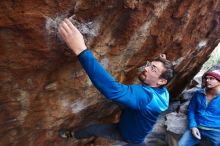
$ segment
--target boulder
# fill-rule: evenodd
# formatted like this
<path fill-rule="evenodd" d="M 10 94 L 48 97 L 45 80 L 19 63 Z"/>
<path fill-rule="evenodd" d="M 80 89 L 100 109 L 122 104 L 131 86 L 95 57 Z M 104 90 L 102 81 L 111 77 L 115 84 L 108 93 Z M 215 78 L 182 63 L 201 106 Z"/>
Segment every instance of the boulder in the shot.
<path fill-rule="evenodd" d="M 220 1 L 216 0 L 191 1 L 187 0 L 172 0 L 168 1 L 150 0 L 64 0 L 60 1 L 52 0 L 27 0 L 21 1 L 7 0 L 0 0 L 0 64 L 0 121 L 1 125 L 0 136 L 0 145 L 5 146 L 47 146 L 98 145 L 109 145 L 100 141 L 90 140 L 73 144 L 73 142 L 64 140 L 58 137 L 58 130 L 63 127 L 77 129 L 94 122 L 116 122 L 120 113 L 119 107 L 110 101 L 105 100 L 102 96 L 94 87 L 80 65 L 77 59 L 67 47 L 61 39 L 57 31 L 57 27 L 60 21 L 67 17 L 78 27 L 85 37 L 87 45 L 101 63 L 119 82 L 127 84 L 136 83 L 136 76 L 139 67 L 143 66 L 147 60 L 151 60 L 163 53 L 170 59 L 176 63 L 176 70 L 177 74 L 169 86 L 172 98 L 177 97 L 200 68 L 203 63 L 208 59 L 209 55 L 219 42 L 220 27 L 219 23 L 220 13 Z"/>

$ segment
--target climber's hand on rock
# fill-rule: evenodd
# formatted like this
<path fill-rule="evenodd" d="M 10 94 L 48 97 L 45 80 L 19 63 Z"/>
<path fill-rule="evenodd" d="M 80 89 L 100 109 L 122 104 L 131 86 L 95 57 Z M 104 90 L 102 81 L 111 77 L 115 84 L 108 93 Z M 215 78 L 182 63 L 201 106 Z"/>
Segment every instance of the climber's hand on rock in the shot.
<path fill-rule="evenodd" d="M 193 128 L 191 129 L 192 131 L 193 136 L 197 138 L 197 139 L 201 139 L 201 136 L 198 128 Z"/>
<path fill-rule="evenodd" d="M 78 55 L 84 50 L 87 48 L 86 46 L 82 35 L 76 27 L 71 23 L 69 19 L 65 18 L 64 21 L 63 21 L 59 24 L 58 31 L 69 48 L 77 55 Z"/>

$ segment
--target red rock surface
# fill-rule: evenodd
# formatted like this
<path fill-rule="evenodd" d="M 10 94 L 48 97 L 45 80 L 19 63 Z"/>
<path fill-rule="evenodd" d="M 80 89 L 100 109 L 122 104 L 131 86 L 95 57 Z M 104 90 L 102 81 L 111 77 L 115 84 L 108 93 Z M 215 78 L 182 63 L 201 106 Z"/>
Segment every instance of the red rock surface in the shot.
<path fill-rule="evenodd" d="M 77 145 L 85 145 L 88 141 L 75 143 L 58 138 L 57 133 L 58 129 L 62 127 L 71 127 L 74 129 L 78 128 L 97 120 L 99 121 L 110 122 L 116 120 L 118 115 L 113 113 L 117 110 L 117 106 L 103 99 L 99 92 L 94 88 L 74 55 L 70 52 L 62 41 L 57 33 L 57 25 L 64 17 L 71 17 L 71 19 L 83 33 L 87 41 L 87 45 L 93 52 L 98 59 L 107 69 L 115 77 L 122 83 L 133 83 L 136 79 L 137 68 L 143 65 L 146 60 L 150 60 L 156 57 L 161 53 L 166 53 L 169 59 L 179 62 L 176 67 L 177 75 L 169 87 L 173 99 L 178 95 L 207 59 L 210 53 L 220 41 L 220 21 L 220 0 L 205 0 L 201 1 L 179 0 L 89 0 L 65 0 L 61 1 L 43 0 L 16 0 L 0 0 L 0 47 L 0 121 L 1 125 L 0 136 L 0 146 L 7 146 L 11 145 L 22 146 L 56 146 L 64 145 L 68 146 Z M 108 142 L 100 140 L 90 142 L 96 144 L 108 145 Z"/>

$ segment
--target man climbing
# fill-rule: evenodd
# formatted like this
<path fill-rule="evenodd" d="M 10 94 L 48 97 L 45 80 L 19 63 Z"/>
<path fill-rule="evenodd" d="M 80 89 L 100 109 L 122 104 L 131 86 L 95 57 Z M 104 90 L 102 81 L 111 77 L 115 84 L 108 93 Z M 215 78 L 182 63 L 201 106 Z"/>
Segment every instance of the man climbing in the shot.
<path fill-rule="evenodd" d="M 211 146 L 220 146 L 220 107 L 219 109 L 220 101 L 220 69 L 216 70 L 211 70 L 204 74 L 203 76 L 203 80 L 205 88 L 200 90 L 196 92 L 192 98 L 188 107 L 188 115 L 189 127 L 190 129 L 186 131 L 180 140 L 178 145 L 181 146 L 192 146 L 202 142 L 203 140 L 207 139 L 211 144 Z"/>
<path fill-rule="evenodd" d="M 171 62 L 166 59 L 165 55 L 151 62 L 148 62 L 143 71 L 139 76 L 139 78 L 142 84 L 126 85 L 118 83 L 99 63 L 94 57 L 92 53 L 86 46 L 82 35 L 76 27 L 67 19 L 66 19 L 60 23 L 58 30 L 63 39 L 71 50 L 76 54 L 82 66 L 85 70 L 94 85 L 106 98 L 118 103 L 124 106 L 120 119 L 119 123 L 115 124 L 100 124 L 92 125 L 83 129 L 74 132 L 68 129 L 60 131 L 60 136 L 64 138 L 74 137 L 78 139 L 94 136 L 116 139 L 124 141 L 129 145 L 144 145 L 144 138 L 149 134 L 157 120 L 159 114 L 167 109 L 169 101 L 169 94 L 165 86 L 169 82 L 173 76 L 173 66 Z"/>

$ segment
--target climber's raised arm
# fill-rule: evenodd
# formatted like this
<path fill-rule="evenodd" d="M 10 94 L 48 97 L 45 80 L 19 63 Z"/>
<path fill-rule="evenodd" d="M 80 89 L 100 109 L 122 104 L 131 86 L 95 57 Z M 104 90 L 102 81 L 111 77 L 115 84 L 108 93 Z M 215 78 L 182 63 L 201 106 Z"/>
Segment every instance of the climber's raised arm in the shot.
<path fill-rule="evenodd" d="M 82 35 L 76 27 L 67 19 L 66 19 L 60 23 L 58 30 L 64 40 L 69 47 L 77 56 L 82 66 L 91 80 L 94 86 L 107 98 L 114 101 L 121 103 L 121 104 L 131 108 L 136 109 L 138 108 L 138 97 L 134 98 L 132 93 L 132 89 L 129 86 L 118 83 L 102 66 L 93 55 L 92 53 L 86 46 Z"/>

